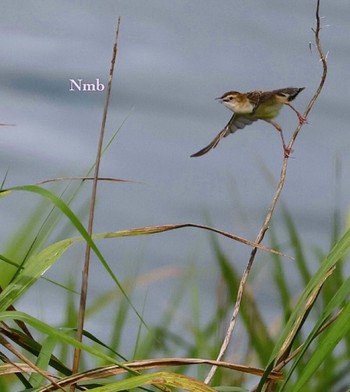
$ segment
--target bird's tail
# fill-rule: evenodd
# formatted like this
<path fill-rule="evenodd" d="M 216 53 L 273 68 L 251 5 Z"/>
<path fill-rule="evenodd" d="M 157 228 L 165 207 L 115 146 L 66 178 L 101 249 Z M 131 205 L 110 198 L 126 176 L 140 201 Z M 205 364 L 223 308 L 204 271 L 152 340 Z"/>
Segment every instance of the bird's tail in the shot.
<path fill-rule="evenodd" d="M 214 149 L 222 139 L 230 134 L 235 132 L 239 129 L 241 129 L 257 120 L 254 116 L 249 117 L 247 116 L 240 116 L 234 113 L 233 115 L 227 124 L 219 134 L 214 138 L 210 144 L 202 149 L 196 153 L 191 155 L 191 157 L 196 157 L 204 155 L 212 149 Z"/>
<path fill-rule="evenodd" d="M 221 140 L 223 138 L 230 134 L 230 130 L 227 124 L 224 129 L 213 139 L 211 143 L 199 151 L 191 155 L 191 157 L 198 157 L 203 155 L 210 151 L 210 150 L 215 148 Z"/>
<path fill-rule="evenodd" d="M 286 98 L 288 102 L 290 102 L 294 100 L 300 92 L 304 90 L 305 88 L 306 87 L 299 88 L 291 87 L 287 87 L 289 88 L 278 89 L 280 90 L 275 90 L 275 93 L 280 96 Z"/>

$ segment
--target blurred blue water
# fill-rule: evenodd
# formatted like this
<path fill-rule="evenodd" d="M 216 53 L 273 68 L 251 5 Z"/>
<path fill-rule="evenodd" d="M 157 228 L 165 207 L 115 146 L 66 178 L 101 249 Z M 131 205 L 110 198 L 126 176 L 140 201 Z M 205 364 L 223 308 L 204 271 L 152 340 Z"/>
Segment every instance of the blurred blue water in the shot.
<path fill-rule="evenodd" d="M 139 181 L 132 184 L 104 184 L 100 186 L 95 232 L 143 226 L 187 222 L 206 223 L 209 218 L 214 226 L 254 240 L 273 195 L 282 163 L 282 152 L 279 136 L 268 124 L 258 122 L 226 139 L 213 151 L 201 158 L 189 159 L 190 155 L 207 144 L 227 122 L 231 114 L 213 99 L 228 90 L 270 89 L 291 86 L 307 87 L 294 103 L 302 112 L 320 82 L 321 66 L 315 48 L 309 49 L 314 23 L 314 2 L 260 2 L 240 3 L 229 1 L 138 1 L 130 0 L 75 3 L 68 1 L 5 1 L 1 3 L 0 28 L 3 39 L 0 73 L 1 122 L 17 123 L 16 128 L 1 128 L 0 159 L 2 177 L 8 169 L 7 186 L 32 183 L 59 175 L 82 175 L 94 160 L 105 97 L 103 93 L 69 92 L 69 78 L 81 78 L 88 83 L 98 78 L 106 84 L 117 17 L 122 17 L 117 64 L 107 126 L 107 139 L 128 118 L 103 161 L 100 174 Z M 283 197 L 305 242 L 328 251 L 332 214 L 336 204 L 344 214 L 348 207 L 350 188 L 346 173 L 350 163 L 348 130 L 349 118 L 345 97 L 349 92 L 348 23 L 349 2 L 343 0 L 333 4 L 322 4 L 323 28 L 321 34 L 324 50 L 329 52 L 329 73 L 326 85 L 295 145 L 295 151 L 289 163 L 288 175 Z M 136 270 L 141 274 L 171 265 L 184 271 L 191 262 L 201 270 L 201 294 L 209 310 L 215 306 L 215 288 L 217 281 L 211 274 L 215 266 L 206 233 L 184 228 L 181 232 L 160 234 L 151 238 L 113 240 L 100 245 L 119 277 L 126 277 Z M 34 198 L 26 206 L 23 195 L 2 200 L 1 207 L 3 244 L 19 226 Z M 166 284 L 147 287 L 147 302 L 158 301 L 160 309 L 166 309 L 172 290 L 178 282 L 175 277 Z M 276 312 L 266 282 L 273 267 L 267 256 L 262 254 L 256 261 L 267 265 L 260 272 L 261 302 L 268 304 L 272 317 Z M 238 269 L 243 269 L 249 252 L 244 246 L 220 238 L 221 244 Z M 50 272 L 51 276 L 64 281 L 70 267 L 82 258 L 83 252 L 78 248 L 72 252 Z M 95 264 L 91 281 L 91 296 L 101 294 L 109 284 L 104 269 Z M 286 107 L 278 119 L 289 137 L 298 123 L 295 114 Z M 52 308 L 61 308 L 53 289 L 51 311 L 45 308 L 46 298 L 39 313 L 54 321 L 63 320 L 59 310 L 52 314 Z M 281 244 L 287 241 L 278 207 L 272 225 L 281 234 Z M 32 289 L 24 308 L 27 312 L 31 295 L 36 296 L 47 284 L 41 283 Z M 88 197 L 90 191 L 87 185 L 81 200 Z M 274 179 L 272 185 L 268 179 L 270 174 Z"/>

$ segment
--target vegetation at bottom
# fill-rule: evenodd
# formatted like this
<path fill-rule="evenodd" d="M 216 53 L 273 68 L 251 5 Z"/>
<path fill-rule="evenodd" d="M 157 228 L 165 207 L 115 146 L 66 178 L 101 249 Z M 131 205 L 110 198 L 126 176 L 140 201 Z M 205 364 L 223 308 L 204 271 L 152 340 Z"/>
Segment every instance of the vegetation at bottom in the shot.
<path fill-rule="evenodd" d="M 220 348 L 236 299 L 241 272 L 236 271 L 233 262 L 223 250 L 216 234 L 208 234 L 216 267 L 214 276 L 218 283 L 214 306 L 210 309 L 200 297 L 200 270 L 192 263 L 183 271 L 177 271 L 177 278 L 169 304 L 161 314 L 157 304 L 153 303 L 158 315 L 153 324 L 146 321 L 145 313 L 134 305 L 139 287 L 151 281 L 152 285 L 162 285 L 167 276 L 158 271 L 148 276 L 138 275 L 121 282 L 96 244 L 95 239 L 151 234 L 145 229 L 97 234 L 91 237 L 87 234 L 81 221 L 69 206 L 84 182 L 76 186 L 69 186 L 60 195 L 36 186 L 23 186 L 4 191 L 1 195 L 6 198 L 18 192 L 31 192 L 43 198 L 42 203 L 1 253 L 0 334 L 0 391 L 42 391 L 69 390 L 70 385 L 75 384 L 78 390 L 105 391 L 130 390 L 136 388 L 151 389 L 222 390 L 226 391 L 263 390 L 290 391 L 346 391 L 350 382 L 350 308 L 349 301 L 350 283 L 345 263 L 348 259 L 350 243 L 350 230 L 342 230 L 338 218 L 339 212 L 335 213 L 330 236 L 328 253 L 316 248 L 314 244 L 304 243 L 289 211 L 283 206 L 282 222 L 285 230 L 276 231 L 273 224 L 268 231 L 272 249 L 277 249 L 283 231 L 283 252 L 295 256 L 294 262 L 275 254 L 267 253 L 263 256 L 264 264 L 273 265 L 266 290 L 273 292 L 274 304 L 279 303 L 279 312 L 271 317 L 265 304 L 261 305 L 256 281 L 259 274 L 251 274 L 243 295 L 243 299 L 239 314 L 239 324 L 225 362 L 220 364 L 209 386 L 203 382 Z M 78 286 L 80 274 L 72 273 L 64 284 L 50 280 L 46 281 L 45 286 L 55 285 L 55 291 L 60 290 L 66 302 L 60 312 L 66 320 L 58 325 L 45 322 L 20 307 L 33 286 L 45 279 L 45 273 L 61 260 L 66 251 L 84 240 L 88 241 L 115 287 L 90 300 L 86 315 L 88 322 L 98 322 L 101 312 L 113 314 L 112 323 L 104 325 L 110 340 L 102 341 L 85 328 L 83 344 L 76 340 Z M 47 244 L 62 218 L 67 218 L 80 235 Z M 79 346 L 83 353 L 80 374 L 71 374 L 72 350 Z M 187 300 L 189 295 L 191 299 L 186 316 L 186 333 L 176 322 L 181 304 Z M 136 331 L 136 338 L 129 350 L 125 350 L 125 342 L 131 329 Z M 293 277 L 289 276 L 291 263 L 294 269 Z M 256 263 L 256 269 L 264 269 Z"/>
<path fill-rule="evenodd" d="M 76 212 L 71 206 L 87 181 L 70 178 L 70 184 L 62 192 L 55 181 L 48 180 L 51 191 L 43 185 L 26 185 L 0 190 L 0 204 L 13 196 L 25 203 L 29 195 L 43 200 L 28 219 L 20 222 L 20 228 L 0 251 L 0 392 L 92 391 L 97 392 L 127 391 L 136 389 L 169 391 L 175 389 L 198 392 L 265 391 L 341 392 L 350 391 L 350 281 L 347 265 L 350 243 L 350 228 L 343 228 L 337 210 L 330 228 L 329 246 L 305 242 L 293 219 L 293 215 L 282 204 L 282 219 L 271 218 L 285 182 L 288 160 L 286 155 L 282 163 L 281 176 L 271 206 L 255 243 L 212 227 L 190 223 L 136 228 L 113 232 L 92 233 L 92 223 L 86 231 L 84 223 L 84 210 Z M 209 230 L 208 240 L 214 256 L 215 271 L 210 273 L 211 281 L 217 280 L 217 293 L 211 306 L 201 298 L 202 271 L 192 263 L 184 269 L 157 270 L 149 274 L 135 273 L 127 279 L 121 279 L 120 270 L 105 257 L 100 241 L 115 238 L 126 242 L 125 237 L 148 236 L 163 232 L 181 230 L 187 226 L 195 230 Z M 62 262 L 67 252 L 76 249 L 81 244 L 87 244 L 83 281 L 88 275 L 89 249 L 107 278 L 97 283 L 90 274 L 90 285 L 80 287 L 81 274 L 78 267 L 71 270 L 66 282 L 48 278 L 49 272 Z M 219 236 L 243 243 L 253 249 L 244 273 L 235 269 L 235 264 L 222 248 Z M 304 114 L 308 115 L 321 91 L 327 75 L 327 56 L 321 48 L 319 33 L 321 29 L 320 3 L 316 1 L 315 44 L 323 70 L 320 83 Z M 167 274 L 178 278 L 172 288 L 172 297 L 163 310 L 157 298 L 150 301 L 140 287 L 150 284 L 155 288 L 164 289 Z M 102 153 L 104 129 L 111 87 L 110 76 L 94 173 L 89 224 L 94 213 L 96 187 L 99 180 L 99 165 Z M 264 291 L 280 308 L 272 312 L 268 302 L 262 298 L 257 272 L 269 267 Z M 102 314 L 108 314 L 111 321 L 103 324 L 104 338 L 100 339 L 90 326 L 101 323 Z M 117 51 L 119 17 L 110 71 L 112 77 Z M 301 122 L 294 132 L 288 145 L 291 150 L 302 126 Z M 65 316 L 59 322 L 47 321 L 46 314 Z M 50 290 L 61 293 L 54 298 L 54 309 L 50 309 Z M 89 291 L 95 284 L 102 288 L 102 294 L 94 295 Z M 265 234 L 272 244 L 270 249 L 260 244 Z M 223 359 L 219 352 L 225 341 L 230 343 Z M 284 253 L 294 255 L 295 259 L 287 262 Z M 86 310 L 84 296 L 88 290 L 89 301 Z M 253 263 L 256 252 L 259 256 L 265 254 Z M 38 294 L 31 297 L 34 288 Z M 281 242 L 284 248 L 278 252 Z"/>

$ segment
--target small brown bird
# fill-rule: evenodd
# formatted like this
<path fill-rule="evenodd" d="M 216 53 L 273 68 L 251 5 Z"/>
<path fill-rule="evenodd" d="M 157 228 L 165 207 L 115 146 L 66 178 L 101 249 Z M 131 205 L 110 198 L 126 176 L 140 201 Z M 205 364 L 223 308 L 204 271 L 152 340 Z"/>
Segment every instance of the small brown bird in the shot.
<path fill-rule="evenodd" d="M 304 88 L 289 87 L 270 91 L 254 91 L 243 93 L 232 91 L 228 92 L 216 99 L 234 113 L 230 120 L 224 128 L 214 139 L 210 144 L 190 157 L 202 156 L 217 146 L 221 139 L 238 130 L 258 120 L 263 120 L 273 125 L 278 132 L 280 133 L 285 157 L 289 156 L 291 152 L 288 148 L 285 142 L 281 126 L 273 120 L 279 113 L 283 105 L 288 105 L 297 114 L 300 124 L 307 122 L 306 118 L 302 115 L 290 104 Z"/>

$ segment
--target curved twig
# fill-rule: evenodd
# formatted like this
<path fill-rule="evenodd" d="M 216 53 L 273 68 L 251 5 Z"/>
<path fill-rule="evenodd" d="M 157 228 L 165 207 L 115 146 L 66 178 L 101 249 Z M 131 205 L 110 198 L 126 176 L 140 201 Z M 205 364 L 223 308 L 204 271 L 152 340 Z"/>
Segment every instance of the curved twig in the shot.
<path fill-rule="evenodd" d="M 229 325 L 217 359 L 219 361 L 222 359 L 231 340 L 234 329 L 239 311 L 245 286 L 256 256 L 257 248 L 254 248 L 251 252 L 246 268 L 241 278 L 237 294 L 237 298 Z M 319 96 L 325 82 L 327 75 L 327 58 L 322 49 L 319 35 L 321 27 L 319 11 L 320 5 L 320 0 L 317 0 L 316 13 L 316 29 L 312 29 L 315 36 L 315 42 L 323 68 L 323 71 L 320 83 L 315 93 L 309 103 L 305 112 L 305 116 L 310 112 Z M 280 196 L 285 183 L 288 163 L 288 156 L 283 159 L 280 178 L 276 191 L 255 242 L 260 244 L 262 241 L 270 223 L 275 207 Z M 291 149 L 303 125 L 304 124 L 299 124 L 295 130 L 288 144 L 288 148 Z M 205 380 L 206 385 L 210 382 L 214 375 L 217 367 L 213 366 Z"/>

